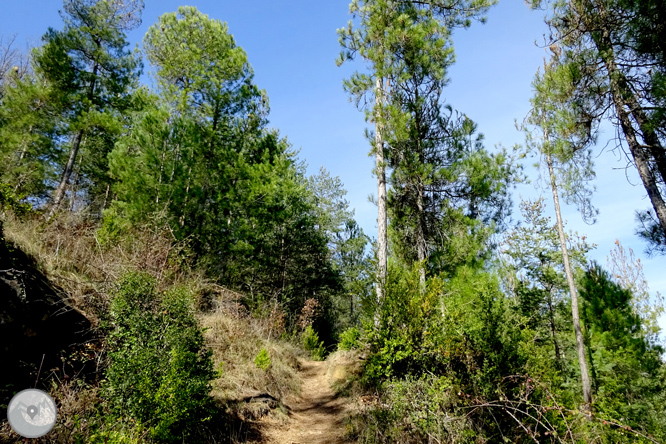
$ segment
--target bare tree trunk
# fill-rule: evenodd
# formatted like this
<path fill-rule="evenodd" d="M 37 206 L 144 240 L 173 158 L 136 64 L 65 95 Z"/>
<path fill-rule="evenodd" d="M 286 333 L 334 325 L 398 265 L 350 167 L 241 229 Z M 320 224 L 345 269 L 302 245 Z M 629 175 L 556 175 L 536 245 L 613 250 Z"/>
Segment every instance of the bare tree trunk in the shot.
<path fill-rule="evenodd" d="M 647 152 L 641 145 L 637 139 L 635 130 L 632 125 L 629 115 L 624 106 L 622 94 L 616 80 L 611 79 L 611 88 L 614 104 L 618 114 L 622 128 L 635 164 L 653 207 L 657 215 L 662 230 L 666 233 L 666 205 L 659 189 L 656 178 L 650 164 L 650 160 Z"/>
<path fill-rule="evenodd" d="M 48 217 L 52 218 L 57 212 L 64 198 L 67 186 L 70 179 L 83 136 L 83 130 L 80 130 L 76 135 L 73 141 L 68 160 L 62 175 L 61 180 L 55 192 L 54 202 Z"/>
<path fill-rule="evenodd" d="M 666 183 L 666 152 L 661 144 L 657 135 L 654 130 L 650 125 L 649 120 L 644 109 L 637 100 L 636 96 L 629 86 L 626 77 L 623 73 L 618 73 L 618 85 L 623 97 L 626 101 L 628 107 L 642 134 L 642 138 L 645 143 L 645 147 L 654 160 L 662 182 Z"/>
<path fill-rule="evenodd" d="M 418 213 L 417 220 L 417 258 L 421 265 L 419 270 L 420 276 L 420 281 L 421 289 L 424 290 L 426 281 L 426 266 L 425 262 L 427 258 L 426 255 L 426 247 L 424 223 L 424 187 L 417 177 L 418 184 L 417 185 L 417 209 Z"/>
<path fill-rule="evenodd" d="M 618 71 L 612 53 L 607 53 L 613 49 L 599 49 L 605 53 L 604 62 L 609 73 L 611 92 L 612 98 L 627 142 L 642 181 L 658 218 L 662 230 L 666 233 L 666 205 L 659 189 L 655 175 L 651 167 L 648 152 L 640 143 L 637 138 L 636 131 L 633 127 L 629 113 L 626 108 L 625 96 L 632 93 L 621 88 L 619 77 L 622 75 Z M 661 162 L 656 159 L 657 165 Z"/>
<path fill-rule="evenodd" d="M 557 229 L 559 237 L 565 271 L 571 297 L 571 301 L 572 315 L 576 339 L 577 351 L 581 375 L 585 410 L 589 410 L 592 404 L 591 392 L 591 388 L 585 353 L 584 341 L 580 323 L 577 292 L 572 274 L 562 219 L 557 187 L 554 174 L 552 157 L 549 152 L 546 152 L 546 159 L 549 172 L 557 223 Z M 548 142 L 548 134 L 544 129 L 544 140 L 547 145 Z"/>
<path fill-rule="evenodd" d="M 377 76 L 376 83 L 375 143 L 378 196 L 378 253 L 377 280 L 376 284 L 377 298 L 377 302 L 378 306 L 383 302 L 383 289 L 386 281 L 387 265 L 387 200 L 383 133 L 381 110 L 384 96 L 383 78 Z M 378 316 L 375 316 L 375 324 L 379 322 Z"/>

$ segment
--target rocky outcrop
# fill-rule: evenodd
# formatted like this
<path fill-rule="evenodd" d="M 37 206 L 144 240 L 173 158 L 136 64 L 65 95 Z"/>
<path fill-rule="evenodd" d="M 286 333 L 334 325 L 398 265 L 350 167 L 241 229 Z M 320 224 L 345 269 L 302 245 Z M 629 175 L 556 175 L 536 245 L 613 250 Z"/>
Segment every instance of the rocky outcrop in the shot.
<path fill-rule="evenodd" d="M 51 373 L 50 369 L 59 368 L 59 378 L 65 378 L 68 373 L 77 372 L 83 369 L 83 363 L 72 364 L 70 357 L 85 343 L 92 339 L 90 321 L 67 302 L 67 295 L 60 289 L 51 283 L 44 274 L 39 271 L 32 260 L 15 246 L 7 244 L 0 231 L 0 405 L 0 415 L 6 415 L 6 410 L 1 406 L 6 406 L 13 393 L 35 386 L 37 377 L 39 372 L 41 381 L 37 383 L 37 388 Z"/>

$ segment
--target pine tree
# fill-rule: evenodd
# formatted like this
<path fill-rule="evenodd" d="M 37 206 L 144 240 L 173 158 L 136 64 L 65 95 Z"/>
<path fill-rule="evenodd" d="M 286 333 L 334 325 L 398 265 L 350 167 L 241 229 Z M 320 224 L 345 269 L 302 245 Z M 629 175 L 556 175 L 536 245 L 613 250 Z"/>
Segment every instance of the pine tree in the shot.
<path fill-rule="evenodd" d="M 343 85 L 357 105 L 366 104 L 368 100 L 374 101 L 374 106 L 366 108 L 366 119 L 375 122 L 373 150 L 376 158 L 376 172 L 378 184 L 378 240 L 377 250 L 378 260 L 376 290 L 378 303 L 382 302 L 382 285 L 386 278 L 388 247 L 387 227 L 388 223 L 386 196 L 386 168 L 389 163 L 387 148 L 390 144 L 388 135 L 397 131 L 401 123 L 405 123 L 405 109 L 395 107 L 397 94 L 411 81 L 416 80 L 418 89 L 420 81 L 425 81 L 425 88 L 438 89 L 445 81 L 446 65 L 452 61 L 448 38 L 452 28 L 456 26 L 470 26 L 472 18 L 480 18 L 493 2 L 488 0 L 477 1 L 455 0 L 431 0 L 423 2 L 380 0 L 354 1 L 350 4 L 350 12 L 361 19 L 359 25 L 355 29 L 351 20 L 347 27 L 338 30 L 342 50 L 338 64 L 359 56 L 370 63 L 370 74 L 354 73 Z M 409 77 L 409 60 L 402 57 L 409 53 L 413 56 L 411 66 L 417 70 L 423 69 L 426 75 L 415 79 Z M 417 244 L 420 256 L 425 258 L 425 243 L 422 235 L 418 234 L 421 239 Z M 417 233 L 422 232 L 423 222 L 417 224 Z M 419 194 L 420 184 L 417 188 L 417 202 Z"/>
<path fill-rule="evenodd" d="M 641 320 L 632 308 L 632 293 L 612 281 L 609 273 L 593 262 L 581 280 L 580 293 L 583 301 L 582 310 L 582 317 L 587 327 L 586 336 L 595 385 L 596 397 L 595 406 L 599 414 L 621 419 L 628 426 L 656 435 L 655 438 L 663 438 L 664 415 L 666 408 L 663 398 L 664 382 L 663 377 L 664 365 L 660 356 L 663 352 L 663 348 L 650 343 L 642 333 Z M 621 435 L 609 430 L 609 442 L 622 440 Z"/>
<path fill-rule="evenodd" d="M 516 298 L 516 305 L 523 316 L 530 320 L 528 323 L 538 334 L 545 325 L 551 338 L 556 365 L 561 371 L 565 365 L 565 357 L 562 345 L 570 324 L 563 325 L 562 317 L 568 285 L 557 227 L 545 214 L 545 203 L 542 197 L 534 201 L 522 201 L 520 206 L 524 223 L 508 233 L 502 244 L 502 250 L 507 259 L 505 265 L 515 282 L 509 292 Z M 569 244 L 568 250 L 573 270 L 580 270 L 587 266 L 586 253 L 595 246 L 586 243 L 585 238 L 570 232 L 567 236 Z M 537 336 L 534 341 L 540 341 Z"/>
<path fill-rule="evenodd" d="M 62 108 L 58 92 L 37 75 L 27 75 L 5 85 L 3 100 L 0 106 L 0 177 L 2 181 L 8 183 L 18 195 L 31 198 L 38 206 L 47 200 L 52 190 L 51 186 L 57 179 L 56 165 L 60 165 L 62 161 L 62 150 L 57 141 L 63 130 L 60 119 Z"/>
<path fill-rule="evenodd" d="M 547 21 L 551 30 L 550 43 L 561 55 L 563 63 L 573 65 L 578 73 L 570 103 L 584 110 L 588 124 L 593 126 L 608 116 L 621 130 L 632 161 L 638 172 L 652 205 L 653 211 L 642 211 L 637 214 L 640 223 L 639 234 L 648 240 L 652 251 L 666 251 L 666 206 L 663 188 L 666 181 L 666 153 L 664 143 L 663 117 L 664 113 L 663 76 L 664 69 L 663 48 L 656 43 L 654 37 L 659 35 L 658 17 L 664 17 L 657 2 L 582 0 L 570 0 L 563 2 L 551 2 L 552 12 Z M 535 7 L 545 2 L 536 0 L 532 2 Z"/>
<path fill-rule="evenodd" d="M 255 308 L 268 301 L 281 305 L 291 316 L 288 320 L 292 325 L 307 299 L 316 299 L 323 313 L 319 323 L 320 338 L 329 341 L 332 333 L 332 297 L 342 291 L 342 282 L 333 262 L 329 248 L 335 241 L 334 233 L 341 230 L 342 218 L 352 217 L 344 201 L 342 184 L 325 175 L 309 181 L 289 142 L 275 130 L 266 129 L 268 107 L 266 94 L 253 83 L 253 71 L 242 48 L 236 45 L 225 24 L 209 17 L 192 7 L 181 7 L 177 12 L 164 14 L 147 32 L 144 44 L 148 58 L 155 68 L 158 96 L 144 93 L 145 110 L 132 115 L 129 133 L 119 141 L 110 156 L 111 171 L 116 182 L 113 189 L 116 199 L 105 213 L 104 230 L 108 237 L 145 224 L 167 225 L 178 240 L 186 241 L 193 258 L 215 280 L 247 293 L 249 305 Z"/>
<path fill-rule="evenodd" d="M 126 32 L 138 26 L 143 5 L 141 0 L 126 1 L 120 0 L 65 0 L 62 15 L 65 25 L 62 31 L 51 29 L 43 36 L 44 46 L 35 51 L 34 57 L 37 73 L 50 83 L 61 97 L 64 134 L 69 140 L 69 155 L 53 198 L 50 217 L 56 214 L 64 198 L 77 162 L 81 162 L 78 175 L 88 175 L 93 184 L 108 192 L 109 183 L 103 183 L 106 172 L 105 158 L 121 130 L 120 114 L 132 105 L 130 92 L 138 78 L 141 65 L 137 54 L 127 50 Z M 79 154 L 82 147 L 88 148 L 84 162 L 80 161 Z M 94 165 L 101 159 L 102 165 Z M 103 208 L 106 202 L 97 205 Z"/>
<path fill-rule="evenodd" d="M 596 211 L 591 205 L 590 199 L 592 191 L 586 185 L 594 176 L 590 158 L 589 146 L 593 141 L 591 129 L 577 118 L 582 114 L 580 108 L 566 106 L 570 99 L 577 72 L 575 66 L 560 63 L 558 48 L 553 48 L 554 56 L 550 63 L 545 63 L 543 75 L 538 73 L 534 82 L 536 93 L 532 100 L 533 108 L 526 120 L 527 123 L 534 126 L 536 131 L 541 131 L 542 135 L 528 133 L 528 146 L 537 150 L 540 156 L 544 158 L 548 173 L 549 184 L 553 199 L 562 258 L 571 299 L 571 308 L 583 391 L 584 405 L 589 409 L 592 403 L 591 388 L 585 353 L 585 347 L 580 321 L 578 297 L 563 225 L 559 196 L 562 188 L 567 200 L 578 205 L 584 218 L 591 219 Z"/>

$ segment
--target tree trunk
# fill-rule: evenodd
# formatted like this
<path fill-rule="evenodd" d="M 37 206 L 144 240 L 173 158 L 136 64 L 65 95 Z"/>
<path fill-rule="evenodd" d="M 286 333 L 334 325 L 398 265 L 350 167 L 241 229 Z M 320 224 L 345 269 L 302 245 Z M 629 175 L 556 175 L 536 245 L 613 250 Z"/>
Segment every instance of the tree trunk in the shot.
<path fill-rule="evenodd" d="M 421 265 L 419 270 L 421 289 L 424 290 L 426 281 L 426 247 L 424 223 L 424 206 L 423 202 L 424 198 L 424 188 L 418 177 L 417 180 L 417 209 L 418 213 L 417 218 L 417 258 Z"/>
<path fill-rule="evenodd" d="M 548 291 L 548 299 L 549 319 L 551 330 L 555 353 L 557 364 L 558 370 L 561 366 L 562 360 L 560 349 L 557 340 L 556 335 L 556 331 L 554 315 L 554 311 L 552 301 L 552 291 L 550 288 Z"/>
<path fill-rule="evenodd" d="M 584 403 L 584 409 L 589 410 L 592 404 L 590 381 L 585 353 L 584 341 L 580 323 L 577 292 L 574 282 L 569 260 L 568 252 L 561 214 L 559 200 L 552 159 L 551 155 L 547 151 L 546 159 L 549 172 L 557 223 L 557 229 L 559 237 L 565 271 L 571 297 L 572 315 L 576 339 L 577 351 L 581 374 Z M 548 134 L 544 129 L 544 140 L 547 145 L 548 142 Z"/>
<path fill-rule="evenodd" d="M 110 184 L 107 184 L 104 200 L 102 206 L 100 210 L 100 219 L 103 214 L 103 212 L 107 205 L 110 192 Z"/>
<path fill-rule="evenodd" d="M 383 289 L 386 281 L 387 265 L 387 200 L 383 134 L 382 121 L 382 111 L 384 93 L 383 88 L 383 78 L 377 77 L 376 84 L 375 138 L 375 142 L 378 195 L 378 228 L 377 253 L 378 257 L 376 289 L 377 293 L 377 300 L 378 308 L 381 304 L 383 299 Z M 374 323 L 378 324 L 379 320 L 376 315 Z"/>
<path fill-rule="evenodd" d="M 618 85 L 622 93 L 622 97 L 625 99 L 631 113 L 637 123 L 642 135 L 643 140 L 645 143 L 645 147 L 654 160 L 662 182 L 666 183 L 666 152 L 661 144 L 657 135 L 650 125 L 649 119 L 646 114 L 644 109 L 639 103 L 635 95 L 629 86 L 626 77 L 623 73 L 618 73 Z"/>
<path fill-rule="evenodd" d="M 53 217 L 57 212 L 65 194 L 80 147 L 81 142 L 85 131 L 82 128 L 77 134 L 72 144 L 68 161 L 66 165 L 60 182 L 55 192 L 53 205 L 49 214 L 49 219 Z M 88 93 L 88 100 L 92 102 L 95 89 L 96 78 L 99 67 L 97 63 L 94 64 L 92 74 L 92 79 Z M 98 49 L 101 43 L 97 42 Z"/>
<path fill-rule="evenodd" d="M 666 179 L 666 158 L 655 132 L 650 128 L 643 110 L 633 92 L 627 83 L 626 78 L 617 66 L 609 28 L 603 25 L 610 19 L 603 6 L 597 2 L 593 5 L 599 12 L 601 25 L 594 23 L 587 14 L 577 11 L 583 20 L 588 30 L 598 30 L 602 32 L 590 32 L 596 47 L 608 72 L 611 96 L 615 108 L 630 151 L 640 176 L 657 216 L 661 228 L 666 234 L 666 204 L 660 191 L 656 177 L 650 162 L 650 154 L 663 180 Z M 639 141 L 631 119 L 632 115 L 642 132 L 643 138 L 646 143 L 642 145 Z"/>
<path fill-rule="evenodd" d="M 75 179 L 73 184 L 71 188 L 71 197 L 69 205 L 69 212 L 73 212 L 75 208 L 75 203 L 78 186 L 80 182 L 80 176 L 81 160 L 81 156 L 79 159 L 78 165 L 75 172 Z"/>
<path fill-rule="evenodd" d="M 188 170 L 187 183 L 186 187 L 185 192 L 184 202 L 182 208 L 182 214 L 181 214 L 179 222 L 181 227 L 184 227 L 185 220 L 185 216 L 187 211 L 187 207 L 189 198 L 189 192 L 191 179 L 192 167 L 190 166 Z"/>
<path fill-rule="evenodd" d="M 49 215 L 49 219 L 53 217 L 57 212 L 64 198 L 65 192 L 70 179 L 83 136 L 84 132 L 81 129 L 76 135 L 72 144 L 69 157 L 59 184 L 55 192 L 54 202 Z"/>

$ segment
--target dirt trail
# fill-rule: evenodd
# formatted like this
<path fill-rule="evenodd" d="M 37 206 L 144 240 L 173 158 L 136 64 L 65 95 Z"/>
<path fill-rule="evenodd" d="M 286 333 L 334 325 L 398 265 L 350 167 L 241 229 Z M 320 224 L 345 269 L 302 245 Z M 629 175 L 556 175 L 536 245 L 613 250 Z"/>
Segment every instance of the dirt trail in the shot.
<path fill-rule="evenodd" d="M 346 399 L 342 397 L 336 397 L 328 382 L 325 362 L 301 361 L 301 372 L 302 383 L 301 396 L 288 402 L 290 409 L 289 420 L 286 425 L 280 425 L 274 422 L 266 423 L 266 427 L 263 431 L 267 443 L 274 444 L 335 444 L 347 442 L 344 438 L 345 427 Z"/>

